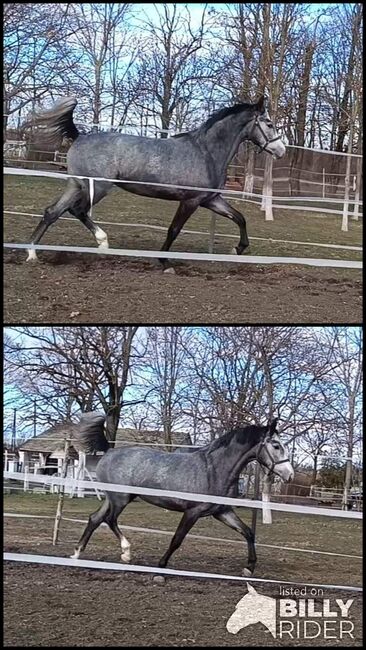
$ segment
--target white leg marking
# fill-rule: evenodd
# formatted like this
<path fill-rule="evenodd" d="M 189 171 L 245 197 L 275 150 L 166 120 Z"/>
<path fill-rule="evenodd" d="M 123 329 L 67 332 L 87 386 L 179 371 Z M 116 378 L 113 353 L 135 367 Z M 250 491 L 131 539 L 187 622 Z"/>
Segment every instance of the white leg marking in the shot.
<path fill-rule="evenodd" d="M 80 549 L 75 549 L 75 550 L 74 554 L 69 557 L 72 559 L 78 559 L 80 555 Z"/>
<path fill-rule="evenodd" d="M 27 262 L 29 261 L 33 261 L 38 259 L 37 256 L 36 250 L 32 249 L 28 249 L 28 256 L 26 260 Z"/>
<path fill-rule="evenodd" d="M 124 562 L 129 563 L 131 558 L 130 550 L 130 546 L 131 546 L 127 539 L 122 535 L 121 540 L 121 550 L 122 548 L 121 560 Z"/>
<path fill-rule="evenodd" d="M 106 233 L 100 228 L 97 226 L 94 234 L 99 248 L 109 248 L 108 237 Z"/>

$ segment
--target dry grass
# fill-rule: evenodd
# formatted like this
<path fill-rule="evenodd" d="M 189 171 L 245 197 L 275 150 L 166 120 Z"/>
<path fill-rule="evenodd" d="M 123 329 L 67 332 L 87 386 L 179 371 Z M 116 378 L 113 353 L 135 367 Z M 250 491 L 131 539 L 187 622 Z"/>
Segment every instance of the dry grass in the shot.
<path fill-rule="evenodd" d="M 254 255 L 266 255 L 361 260 L 361 254 L 356 251 L 333 249 L 257 240 L 252 237 L 347 245 L 362 245 L 362 219 L 356 222 L 350 219 L 350 231 L 345 233 L 340 230 L 341 217 L 324 214 L 310 214 L 306 212 L 274 209 L 274 222 L 266 222 L 259 207 L 251 203 L 233 200 L 232 204 L 246 216 L 250 241 L 250 253 Z M 114 188 L 110 194 L 93 209 L 93 216 L 97 220 L 129 224 L 148 224 L 165 228 L 169 226 L 178 203 L 136 196 Z M 4 198 L 5 210 L 42 214 L 44 208 L 52 203 L 64 190 L 65 183 L 58 179 L 53 179 L 6 176 Z M 111 247 L 159 249 L 165 237 L 164 231 L 124 226 L 103 226 L 108 233 Z M 185 229 L 203 231 L 205 235 L 180 234 L 173 248 L 180 251 L 207 252 L 211 219 L 210 211 L 200 208 L 188 222 Z M 41 243 L 89 246 L 95 244 L 93 237 L 77 220 L 67 221 L 59 220 L 48 232 Z M 37 218 L 5 214 L 5 241 L 27 242 L 37 222 Z M 215 253 L 228 253 L 238 238 L 238 228 L 229 220 L 217 215 L 216 232 L 233 236 L 233 239 L 216 237 Z"/>

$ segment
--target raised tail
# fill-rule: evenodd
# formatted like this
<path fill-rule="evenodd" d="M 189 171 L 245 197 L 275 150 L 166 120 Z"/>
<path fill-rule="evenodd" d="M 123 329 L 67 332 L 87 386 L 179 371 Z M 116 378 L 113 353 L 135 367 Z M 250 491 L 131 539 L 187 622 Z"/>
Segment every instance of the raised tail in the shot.
<path fill-rule="evenodd" d="M 88 454 L 92 454 L 98 451 L 107 452 L 110 446 L 104 432 L 105 415 L 97 412 L 88 412 L 81 415 L 79 423 L 75 426 L 74 435 L 77 442 L 76 446 L 79 450 Z"/>
<path fill-rule="evenodd" d="M 73 112 L 77 104 L 76 98 L 72 97 L 66 97 L 59 100 L 49 109 L 42 111 L 33 113 L 31 117 L 22 125 L 22 130 L 38 126 L 37 133 L 44 142 L 55 143 L 59 143 L 64 137 L 75 141 L 80 134 L 73 120 Z"/>

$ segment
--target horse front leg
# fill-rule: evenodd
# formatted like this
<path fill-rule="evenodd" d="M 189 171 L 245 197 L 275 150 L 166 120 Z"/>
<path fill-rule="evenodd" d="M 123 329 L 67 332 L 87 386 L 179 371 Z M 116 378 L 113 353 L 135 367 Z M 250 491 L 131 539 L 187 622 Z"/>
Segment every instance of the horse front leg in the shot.
<path fill-rule="evenodd" d="M 166 239 L 160 251 L 168 251 L 186 222 L 198 207 L 198 203 L 197 199 L 189 200 L 180 202 L 178 209 L 169 227 Z M 173 273 L 175 272 L 169 260 L 165 258 L 158 258 L 163 268 L 163 271 Z"/>
<path fill-rule="evenodd" d="M 247 567 L 243 569 L 243 576 L 250 576 L 253 574 L 256 563 L 255 539 L 251 528 L 242 521 L 230 507 L 225 507 L 223 510 L 213 515 L 217 519 L 226 525 L 240 533 L 247 540 L 248 550 L 248 563 Z"/>
<path fill-rule="evenodd" d="M 179 547 L 183 541 L 185 537 L 194 524 L 201 515 L 202 513 L 192 512 L 192 510 L 185 512 L 172 539 L 168 549 L 159 562 L 158 565 L 161 568 L 166 566 L 168 561 L 171 556 Z"/>
<path fill-rule="evenodd" d="M 243 215 L 223 199 L 219 194 L 215 196 L 207 199 L 200 205 L 232 220 L 239 227 L 240 235 L 239 244 L 234 248 L 233 253 L 240 255 L 249 246 L 249 242 L 246 225 L 246 221 Z"/>

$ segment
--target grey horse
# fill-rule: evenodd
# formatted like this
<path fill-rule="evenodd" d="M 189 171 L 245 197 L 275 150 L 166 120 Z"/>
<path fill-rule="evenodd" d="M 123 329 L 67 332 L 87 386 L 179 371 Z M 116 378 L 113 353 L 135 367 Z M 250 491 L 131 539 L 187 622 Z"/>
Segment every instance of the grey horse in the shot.
<path fill-rule="evenodd" d="M 233 497 L 238 496 L 238 478 L 243 468 L 252 460 L 256 460 L 265 468 L 266 472 L 278 475 L 285 481 L 293 480 L 294 471 L 276 429 L 277 419 L 264 426 L 251 425 L 231 430 L 209 444 L 188 453 L 172 453 L 134 446 L 108 450 L 98 463 L 96 473 L 99 481 L 134 486 L 185 492 Z M 146 502 L 174 511 L 184 512 L 182 518 L 167 550 L 159 562 L 159 567 L 165 567 L 169 559 L 198 519 L 202 517 L 212 516 L 235 530 L 246 538 L 248 546 L 248 565 L 243 571 L 244 575 L 252 575 L 256 562 L 254 537 L 250 528 L 241 520 L 230 506 L 161 496 L 135 495 L 132 488 L 130 493 L 106 492 L 106 498 L 98 510 L 89 517 L 88 523 L 75 549 L 73 558 L 78 558 L 94 532 L 102 522 L 106 522 L 120 542 L 122 551 L 121 559 L 125 562 L 130 562 L 130 544 L 118 526 L 117 519 L 126 506 L 138 496 Z M 99 429 L 94 426 L 92 433 L 88 436 L 88 428 L 82 429 L 83 443 L 89 453 L 98 450 L 105 451 L 108 445 L 104 436 L 103 417 L 99 418 Z"/>
<path fill-rule="evenodd" d="M 168 251 L 186 222 L 200 205 L 232 220 L 240 229 L 240 240 L 234 251 L 239 255 L 249 246 L 245 217 L 227 202 L 219 192 L 211 192 L 206 189 L 224 188 L 228 166 L 243 140 L 250 140 L 262 150 L 277 158 L 283 157 L 286 150 L 269 116 L 265 97 L 261 97 L 256 103 L 240 103 L 217 111 L 197 129 L 165 139 L 158 139 L 114 133 L 100 133 L 80 134 L 73 120 L 73 112 L 77 103 L 76 98 L 63 98 L 50 109 L 36 114 L 23 125 L 23 129 L 36 126 L 43 139 L 56 144 L 64 137 L 73 141 L 67 155 L 68 174 L 112 179 L 110 181 L 95 181 L 92 204 L 98 203 L 115 185 L 135 194 L 180 202 L 161 250 Z M 46 208 L 42 219 L 32 234 L 31 243 L 37 244 L 51 224 L 57 221 L 60 216 L 68 212 L 80 220 L 94 235 L 99 247 L 108 247 L 107 234 L 91 220 L 89 212 L 91 205 L 88 180 L 69 177 L 66 186 L 66 190 L 56 202 Z M 29 249 L 27 260 L 36 258 L 35 249 Z M 139 182 L 167 184 L 174 187 L 138 184 Z M 165 269 L 170 266 L 167 260 L 160 260 Z M 185 186 L 202 189 L 182 189 L 173 186 Z"/>

